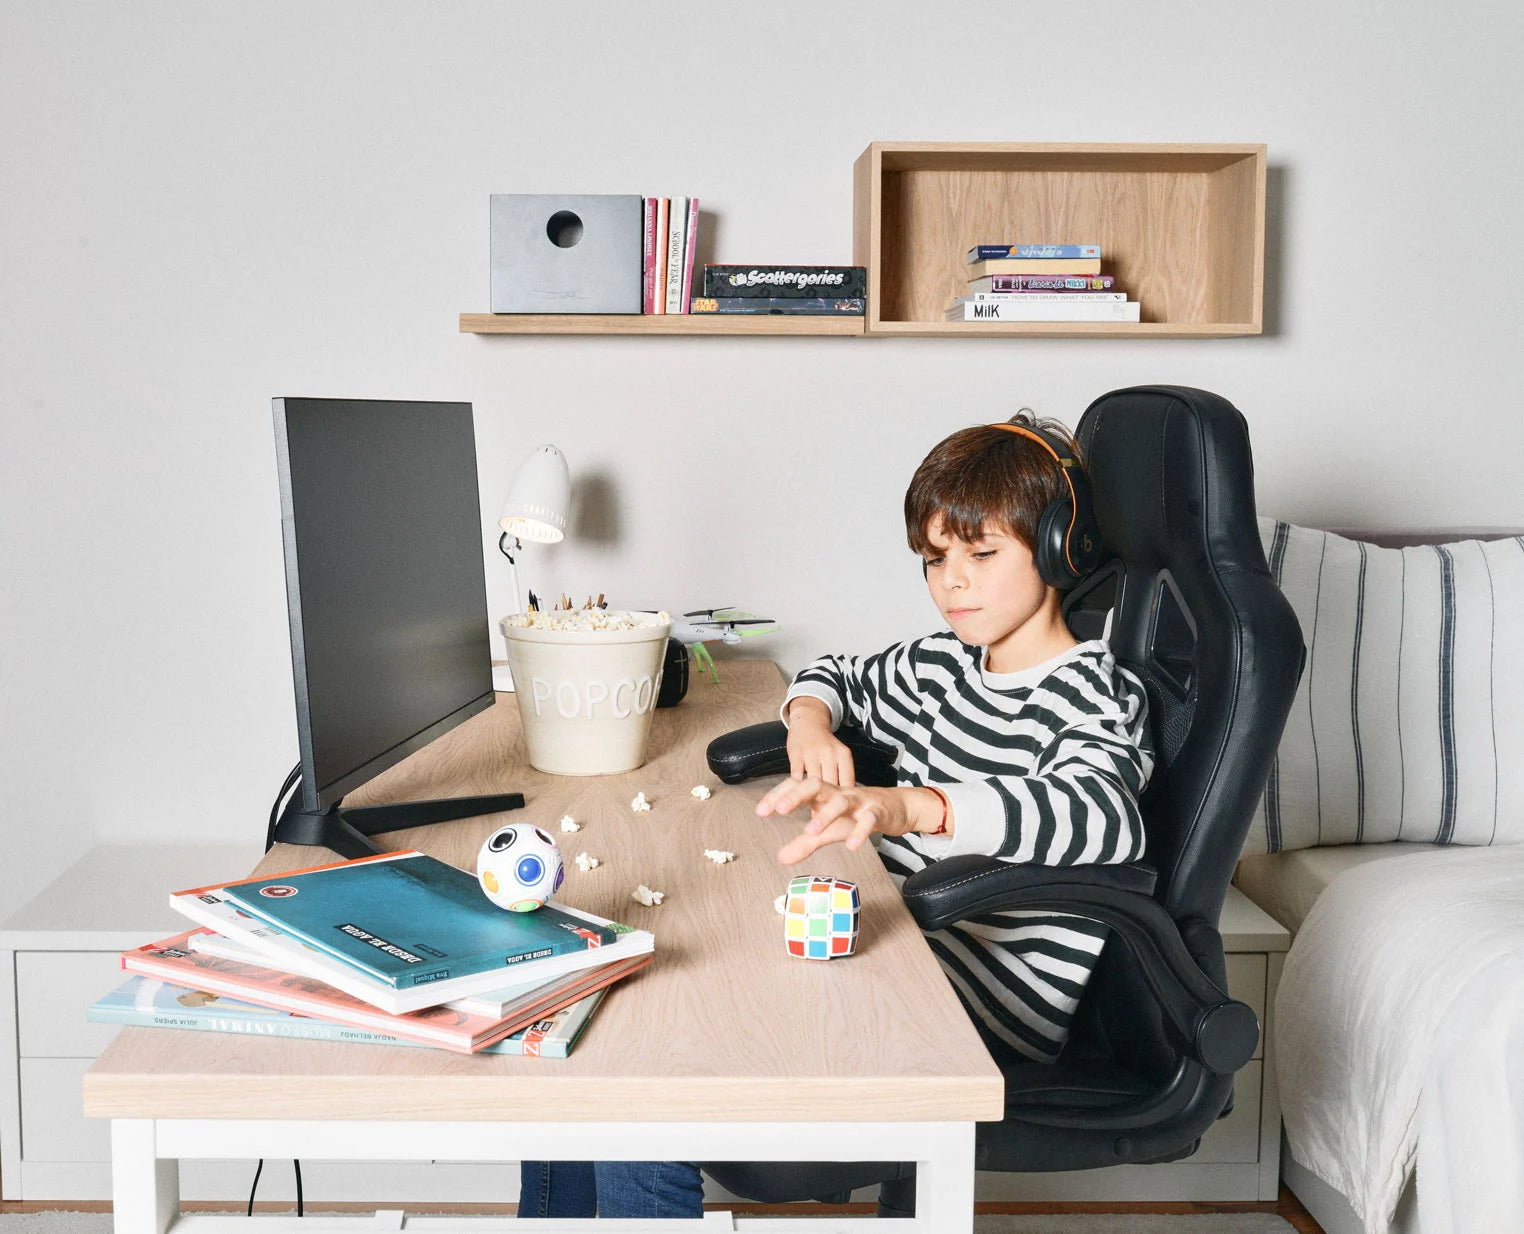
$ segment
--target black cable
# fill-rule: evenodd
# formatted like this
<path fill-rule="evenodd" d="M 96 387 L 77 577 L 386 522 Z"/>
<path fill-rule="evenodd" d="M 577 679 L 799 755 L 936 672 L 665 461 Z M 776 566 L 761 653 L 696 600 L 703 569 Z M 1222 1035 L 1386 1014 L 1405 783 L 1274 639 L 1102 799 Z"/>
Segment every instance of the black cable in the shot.
<path fill-rule="evenodd" d="M 275 832 L 284 801 L 301 781 L 301 765 L 299 761 L 287 776 L 272 805 L 268 821 L 265 851 L 269 850 L 275 842 Z"/>
<path fill-rule="evenodd" d="M 247 1212 L 247 1216 L 252 1217 L 254 1198 L 258 1183 L 262 1170 L 263 1161 L 260 1159 L 257 1165 L 249 1199 Z"/>
<path fill-rule="evenodd" d="M 295 1173 L 297 1204 L 297 1215 L 300 1219 L 304 1214 L 303 1207 L 303 1190 L 301 1168 L 299 1160 L 293 1160 L 293 1164 Z"/>

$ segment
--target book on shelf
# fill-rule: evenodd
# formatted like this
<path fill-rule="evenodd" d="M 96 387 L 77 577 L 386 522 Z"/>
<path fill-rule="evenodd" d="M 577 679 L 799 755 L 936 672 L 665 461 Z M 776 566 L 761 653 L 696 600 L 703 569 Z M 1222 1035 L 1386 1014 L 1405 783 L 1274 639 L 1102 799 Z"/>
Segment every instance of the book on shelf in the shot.
<path fill-rule="evenodd" d="M 655 200 L 654 248 L 652 277 L 653 285 L 652 314 L 665 314 L 666 293 L 667 238 L 670 218 L 671 198 L 658 196 Z"/>
<path fill-rule="evenodd" d="M 692 313 L 697 314 L 755 314 L 823 316 L 864 315 L 866 301 L 861 298 L 736 297 L 698 297 L 693 300 Z"/>
<path fill-rule="evenodd" d="M 86 1019 L 93 1022 L 277 1037 L 326 1040 L 420 1048 L 428 1044 L 392 1034 L 365 1029 L 332 1020 L 250 1002 L 135 974 L 117 989 L 98 1000 L 87 1011 Z M 557 1011 L 546 1013 L 523 1027 L 475 1052 L 486 1054 L 513 1054 L 562 1059 L 570 1053 L 608 990 L 606 986 L 592 991 Z"/>
<path fill-rule="evenodd" d="M 699 223 L 699 199 L 695 197 L 646 197 L 645 204 L 642 267 L 643 284 L 642 313 L 679 314 L 689 312 Z"/>
<path fill-rule="evenodd" d="M 177 912 L 215 933 L 194 945 L 219 948 L 229 958 L 256 959 L 263 964 L 312 977 L 395 1015 L 441 1004 L 481 1014 L 503 1014 L 532 987 L 607 963 L 652 953 L 655 936 L 568 906 L 554 905 L 557 913 L 614 939 L 602 946 L 524 962 L 509 968 L 493 968 L 463 977 L 399 989 L 383 983 L 263 918 L 250 914 L 226 894 L 226 886 L 216 885 L 172 893 L 169 902 Z M 512 916 L 493 906 L 492 911 L 506 917 Z"/>
<path fill-rule="evenodd" d="M 965 259 L 969 264 L 986 259 L 1016 258 L 1021 259 L 1063 259 L 1102 258 L 1100 245 L 1088 244 L 1018 244 L 1004 245 L 978 244 L 969 250 Z"/>
<path fill-rule="evenodd" d="M 666 238 L 666 248 L 664 293 L 665 299 L 664 312 L 668 314 L 681 313 L 681 281 L 684 258 L 684 236 L 687 218 L 689 198 L 685 197 L 672 197 L 670 201 L 670 210 Z"/>
<path fill-rule="evenodd" d="M 968 288 L 971 293 L 988 292 L 1007 292 L 1027 290 L 1042 291 L 1113 291 L 1115 281 L 1113 275 L 1092 275 L 1038 274 L 1034 275 L 989 275 L 969 280 Z"/>
<path fill-rule="evenodd" d="M 642 313 L 649 314 L 654 312 L 656 278 L 657 220 L 658 200 L 647 195 L 644 199 L 643 214 L 643 284 Z"/>
<path fill-rule="evenodd" d="M 1005 292 L 978 292 L 953 300 L 953 306 L 978 302 L 1015 304 L 1026 303 L 1074 303 L 1097 302 L 1126 302 L 1127 294 L 1122 292 L 1050 291 L 1022 290 Z"/>
<path fill-rule="evenodd" d="M 703 297 L 714 299 L 749 297 L 764 298 L 825 298 L 844 299 L 867 298 L 866 267 L 858 266 L 706 264 L 704 268 Z"/>
<path fill-rule="evenodd" d="M 122 953 L 121 964 L 125 971 L 178 985 L 390 1035 L 462 1053 L 471 1053 L 622 977 L 650 962 L 649 956 L 630 960 L 611 971 L 591 975 L 587 986 L 565 996 L 551 997 L 534 1010 L 507 1019 L 476 1015 L 440 1005 L 401 1015 L 392 1015 L 313 978 L 210 954 L 190 945 L 198 929 Z"/>
<path fill-rule="evenodd" d="M 699 221 L 699 199 L 693 196 L 689 201 L 684 237 L 684 254 L 680 290 L 681 303 L 678 312 L 689 313 L 691 309 L 691 296 Z"/>
<path fill-rule="evenodd" d="M 1071 302 L 1067 298 L 1064 302 L 1006 303 L 984 301 L 957 304 L 947 312 L 945 319 L 951 321 L 1081 322 L 1139 322 L 1140 306 L 1137 301 Z"/>
<path fill-rule="evenodd" d="M 991 275 L 1100 275 L 1100 258 L 1031 259 L 1023 258 L 988 258 L 969 263 L 967 268 L 968 278 L 975 279 Z"/>

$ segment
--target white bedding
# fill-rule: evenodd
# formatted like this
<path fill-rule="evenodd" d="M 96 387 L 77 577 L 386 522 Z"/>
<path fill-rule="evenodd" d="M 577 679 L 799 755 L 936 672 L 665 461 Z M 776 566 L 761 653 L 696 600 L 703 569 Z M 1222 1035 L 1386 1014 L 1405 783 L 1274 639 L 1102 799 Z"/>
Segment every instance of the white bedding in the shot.
<path fill-rule="evenodd" d="M 1275 1006 L 1277 1073 L 1288 1143 L 1296 1160 L 1344 1194 L 1371 1234 L 1385 1231 L 1409 1172 L 1416 1167 L 1419 1220 L 1425 1234 L 1477 1234 L 1524 1231 L 1524 845 L 1458 849 L 1374 862 L 1339 874 L 1313 906 L 1288 955 Z"/>

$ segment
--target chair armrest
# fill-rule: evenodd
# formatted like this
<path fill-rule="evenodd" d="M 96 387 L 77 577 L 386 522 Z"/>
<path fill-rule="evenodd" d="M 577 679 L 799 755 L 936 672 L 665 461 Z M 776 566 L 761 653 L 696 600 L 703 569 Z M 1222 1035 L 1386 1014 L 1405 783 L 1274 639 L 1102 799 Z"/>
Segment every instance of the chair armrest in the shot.
<path fill-rule="evenodd" d="M 724 783 L 734 784 L 762 776 L 788 775 L 787 728 L 781 721 L 769 721 L 734 730 L 714 739 L 706 749 L 707 761 L 712 772 Z M 872 739 L 856 726 L 844 725 L 834 735 L 852 751 L 856 783 L 868 786 L 892 786 L 896 781 L 895 766 L 899 752 L 896 748 Z"/>
<path fill-rule="evenodd" d="M 1231 1075 L 1251 1058 L 1259 1037 L 1258 1021 L 1247 1004 L 1231 999 L 1206 973 L 1175 922 L 1151 894 L 1155 873 L 1142 864 L 1051 867 L 1016 864 L 981 855 L 964 855 L 938 861 L 907 879 L 901 888 L 905 900 L 920 928 L 932 931 L 982 914 L 1011 909 L 1041 909 L 1072 914 L 1102 922 L 1129 952 L 1184 1052 L 1217 1075 Z M 1191 935 L 1199 952 L 1222 951 L 1216 930 L 1193 921 Z"/>

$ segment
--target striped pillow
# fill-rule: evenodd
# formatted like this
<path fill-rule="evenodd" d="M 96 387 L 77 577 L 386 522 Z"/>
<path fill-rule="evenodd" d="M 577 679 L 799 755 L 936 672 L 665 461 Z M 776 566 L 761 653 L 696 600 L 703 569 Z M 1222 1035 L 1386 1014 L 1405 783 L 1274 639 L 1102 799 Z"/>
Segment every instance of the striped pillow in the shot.
<path fill-rule="evenodd" d="M 1298 615 L 1309 656 L 1272 771 L 1243 850 L 1245 855 L 1327 845 L 1399 841 L 1475 845 L 1524 842 L 1524 537 L 1388 549 L 1261 517 L 1259 527 L 1269 568 Z"/>

